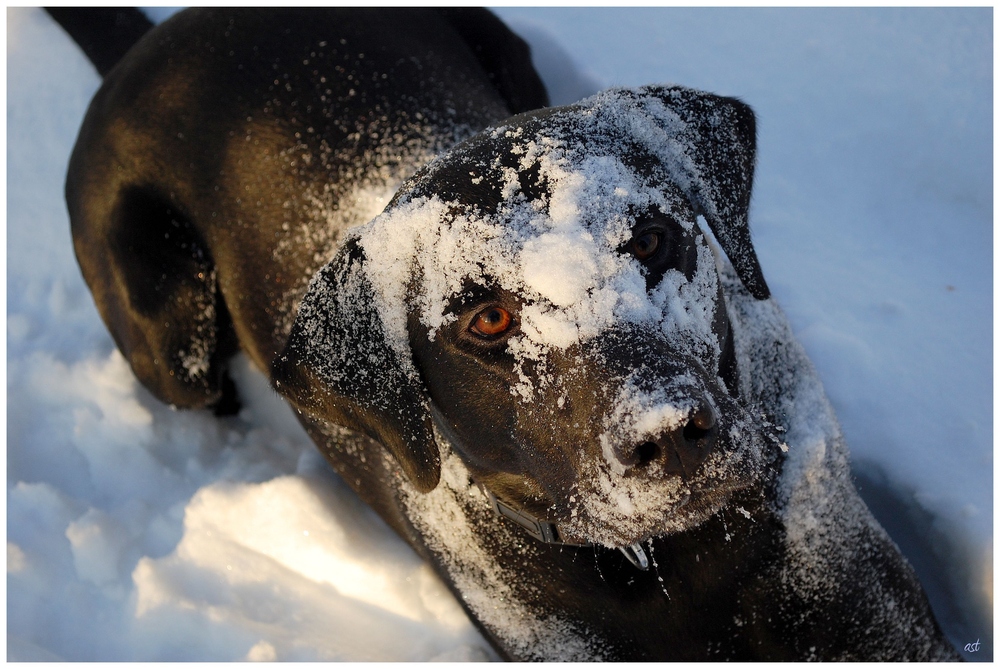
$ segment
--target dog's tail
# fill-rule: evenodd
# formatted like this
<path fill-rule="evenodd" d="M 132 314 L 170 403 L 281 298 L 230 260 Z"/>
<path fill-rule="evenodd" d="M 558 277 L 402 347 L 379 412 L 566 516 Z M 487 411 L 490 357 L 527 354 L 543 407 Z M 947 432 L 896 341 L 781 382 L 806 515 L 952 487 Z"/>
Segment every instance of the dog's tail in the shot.
<path fill-rule="evenodd" d="M 102 78 L 116 65 L 133 45 L 147 32 L 153 27 L 153 23 L 137 8 L 119 7 L 47 7 L 46 11 L 70 36 L 77 44 L 95 67 Z"/>

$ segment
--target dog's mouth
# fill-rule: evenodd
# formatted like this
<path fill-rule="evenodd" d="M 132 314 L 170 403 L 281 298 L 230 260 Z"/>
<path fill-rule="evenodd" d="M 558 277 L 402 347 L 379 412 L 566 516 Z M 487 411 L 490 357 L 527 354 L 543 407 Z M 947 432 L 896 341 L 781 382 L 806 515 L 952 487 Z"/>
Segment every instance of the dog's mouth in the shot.
<path fill-rule="evenodd" d="M 692 530 L 728 506 L 739 492 L 765 485 L 769 476 L 777 472 L 776 462 L 781 456 L 781 443 L 777 428 L 757 412 L 740 406 L 732 399 L 717 394 L 712 403 L 719 408 L 718 435 L 710 455 L 693 469 L 675 473 L 666 468 L 648 467 L 643 474 L 616 465 L 594 449 L 562 449 L 559 461 L 547 458 L 533 466 L 533 473 L 506 473 L 482 468 L 470 461 L 469 445 L 462 443 L 432 402 L 436 433 L 441 442 L 454 444 L 470 470 L 470 480 L 477 481 L 492 501 L 495 513 L 522 526 L 531 535 L 543 542 L 583 545 L 594 544 L 613 549 L 631 549 L 653 538 Z M 573 452 L 580 453 L 573 464 L 563 458 Z"/>
<path fill-rule="evenodd" d="M 568 520 L 559 527 L 567 542 L 593 543 L 612 548 L 626 547 L 643 542 L 653 537 L 677 533 L 696 527 L 725 507 L 736 492 L 754 485 L 755 479 L 739 477 L 723 481 L 689 484 L 676 477 L 666 482 L 660 482 L 650 485 L 630 485 L 631 481 L 613 483 L 606 476 L 580 486 L 578 494 L 572 496 Z"/>
<path fill-rule="evenodd" d="M 720 392 L 712 394 L 713 420 L 699 423 L 714 433 L 712 438 L 692 434 L 688 448 L 706 448 L 709 455 L 687 460 L 685 467 L 673 467 L 664 452 L 682 445 L 668 446 L 661 440 L 659 459 L 625 465 L 612 457 L 621 451 L 611 439 L 596 439 L 592 447 L 545 449 L 548 455 L 535 461 L 530 470 L 516 474 L 485 469 L 469 461 L 469 447 L 458 438 L 432 404 L 439 436 L 457 445 L 475 480 L 495 499 L 494 511 L 523 526 L 552 527 L 552 536 L 541 541 L 582 545 L 595 544 L 614 549 L 631 548 L 654 537 L 671 535 L 693 529 L 727 507 L 738 492 L 762 486 L 778 469 L 775 465 L 782 453 L 778 429 L 759 413 Z M 679 411 L 680 421 L 698 423 L 695 409 Z M 628 432 L 627 443 L 638 443 L 641 452 L 645 442 Z"/>

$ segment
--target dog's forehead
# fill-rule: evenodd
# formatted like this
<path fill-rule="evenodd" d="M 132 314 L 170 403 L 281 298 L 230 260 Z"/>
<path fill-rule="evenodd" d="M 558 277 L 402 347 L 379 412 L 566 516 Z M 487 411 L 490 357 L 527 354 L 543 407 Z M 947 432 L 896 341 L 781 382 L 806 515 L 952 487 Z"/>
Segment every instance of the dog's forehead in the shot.
<path fill-rule="evenodd" d="M 668 189 L 676 202 L 687 203 L 694 168 L 686 158 L 688 126 L 656 96 L 638 96 L 629 90 L 609 91 L 571 106 L 544 109 L 518 115 L 501 125 L 470 138 L 419 172 L 401 191 L 394 202 L 436 196 L 460 208 L 488 214 L 507 209 L 517 202 L 529 201 L 537 211 L 552 207 L 553 218 L 600 216 L 618 209 L 623 196 L 638 195 L 639 186 L 656 186 L 651 190 Z M 561 209 L 558 195 L 578 195 L 567 189 L 567 180 L 587 190 L 590 205 L 585 212 Z M 650 203 L 639 196 L 637 204 L 648 207 Z"/>
<path fill-rule="evenodd" d="M 676 147 L 674 158 L 664 157 L 671 140 L 669 110 L 659 109 L 662 117 L 649 122 L 651 102 L 637 103 L 634 96 L 621 94 L 601 100 L 523 115 L 468 140 L 414 176 L 383 213 L 357 233 L 367 259 L 365 271 L 375 290 L 388 335 L 403 349 L 408 345 L 406 321 L 413 309 L 432 334 L 455 317 L 447 308 L 469 283 L 495 287 L 520 297 L 522 338 L 513 345 L 565 348 L 598 335 L 614 324 L 663 321 L 665 305 L 648 291 L 641 264 L 621 249 L 633 235 L 637 223 L 653 211 L 673 219 L 690 234 L 699 235 L 688 196 L 682 147 Z M 697 263 L 713 277 L 699 276 L 706 301 L 715 301 L 714 258 L 703 243 L 707 257 Z M 658 154 L 649 147 L 659 142 Z"/>

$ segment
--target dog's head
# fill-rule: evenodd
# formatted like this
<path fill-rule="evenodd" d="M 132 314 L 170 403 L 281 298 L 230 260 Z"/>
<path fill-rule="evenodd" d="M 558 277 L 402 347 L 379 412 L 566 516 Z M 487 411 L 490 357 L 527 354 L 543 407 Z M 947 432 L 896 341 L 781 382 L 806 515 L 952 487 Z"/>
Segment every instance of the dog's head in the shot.
<path fill-rule="evenodd" d="M 747 218 L 755 154 L 755 125 L 751 109 L 737 101 L 678 87 L 609 91 L 577 104 L 520 115 L 457 146 L 411 178 L 381 215 L 354 233 L 335 258 L 314 279 L 302 303 L 287 348 L 273 370 L 279 389 L 303 412 L 368 434 L 390 450 L 414 487 L 425 492 L 437 484 L 441 464 L 434 427 L 452 443 L 476 480 L 510 505 L 560 524 L 566 539 L 618 546 L 693 526 L 723 506 L 733 491 L 755 484 L 770 457 L 756 423 L 738 396 L 737 367 L 715 251 L 695 219 L 702 214 L 746 289 L 759 300 L 769 296 L 749 236 Z"/>

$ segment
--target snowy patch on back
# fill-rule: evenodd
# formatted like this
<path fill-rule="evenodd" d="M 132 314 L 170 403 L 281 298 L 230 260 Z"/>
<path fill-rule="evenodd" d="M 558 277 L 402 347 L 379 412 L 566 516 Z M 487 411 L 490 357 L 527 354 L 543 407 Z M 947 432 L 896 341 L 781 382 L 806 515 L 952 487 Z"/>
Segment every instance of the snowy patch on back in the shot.
<path fill-rule="evenodd" d="M 383 210 L 403 181 L 441 152 L 448 145 L 471 134 L 471 129 L 465 126 L 452 126 L 450 135 L 431 125 L 413 122 L 392 133 L 385 133 L 384 141 L 357 157 L 349 152 L 355 149 L 336 151 L 323 139 L 316 148 L 302 141 L 280 152 L 279 158 L 293 170 L 320 169 L 332 175 L 344 169 L 341 165 L 348 164 L 353 173 L 347 178 L 309 179 L 307 188 L 294 199 L 283 203 L 288 214 L 297 209 L 305 213 L 312 223 L 302 223 L 295 230 L 287 220 L 281 225 L 285 236 L 278 239 L 272 252 L 277 264 L 293 263 L 296 259 L 305 260 L 306 266 L 299 274 L 300 279 L 288 289 L 279 306 L 282 310 L 279 326 L 283 337 L 287 337 L 300 300 L 312 276 L 331 259 L 341 244 L 346 231 L 370 221 Z M 303 249 L 312 249 L 312 256 L 304 259 L 297 258 Z"/>

